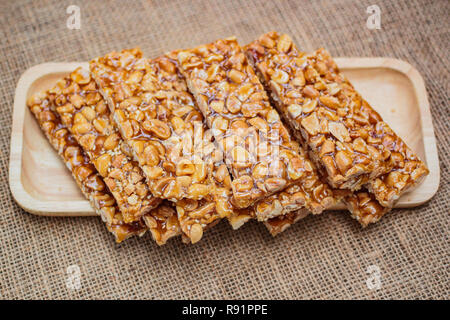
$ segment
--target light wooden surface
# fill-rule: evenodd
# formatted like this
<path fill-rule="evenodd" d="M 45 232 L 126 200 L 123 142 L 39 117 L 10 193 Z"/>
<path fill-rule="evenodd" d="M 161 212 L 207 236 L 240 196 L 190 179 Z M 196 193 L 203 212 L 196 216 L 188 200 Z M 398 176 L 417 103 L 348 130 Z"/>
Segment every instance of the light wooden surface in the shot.
<path fill-rule="evenodd" d="M 9 182 L 13 197 L 24 210 L 37 215 L 58 216 L 85 216 L 96 215 L 88 203 L 84 198 L 60 158 L 47 141 L 26 105 L 26 99 L 32 94 L 41 90 L 50 88 L 58 80 L 79 66 L 87 67 L 87 63 L 45 63 L 28 69 L 22 76 L 17 85 L 14 103 L 11 143 Z M 428 165 L 430 173 L 420 186 L 402 196 L 394 207 L 414 207 L 424 203 L 433 197 L 439 186 L 440 172 L 434 132 L 425 86 L 422 78 L 415 68 L 403 61 L 387 58 L 336 58 L 338 65 L 362 95 L 381 115 L 384 119 Z M 344 209 L 341 204 L 335 209 Z"/>

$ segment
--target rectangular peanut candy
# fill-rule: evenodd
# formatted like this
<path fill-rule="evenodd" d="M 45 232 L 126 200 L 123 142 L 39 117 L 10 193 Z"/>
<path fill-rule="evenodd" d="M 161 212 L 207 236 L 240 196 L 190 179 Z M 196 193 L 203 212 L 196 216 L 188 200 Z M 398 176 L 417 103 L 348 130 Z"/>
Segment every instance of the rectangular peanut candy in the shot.
<path fill-rule="evenodd" d="M 343 152 L 351 151 L 355 154 L 361 153 L 368 154 L 378 160 L 376 149 L 383 155 L 384 174 L 375 178 L 371 175 L 366 184 L 366 188 L 375 195 L 380 204 L 385 207 L 392 207 L 393 203 L 403 193 L 419 183 L 429 172 L 424 163 L 409 149 L 405 143 L 360 96 L 349 82 L 339 71 L 336 65 L 327 52 L 321 49 L 312 55 L 307 55 L 299 52 L 288 36 L 269 33 L 253 43 L 247 46 L 247 53 L 267 85 L 271 87 L 277 105 L 284 105 L 284 115 L 296 130 L 302 133 L 301 124 L 305 115 L 300 116 L 300 113 L 316 112 L 311 107 L 317 108 L 317 115 L 322 107 L 322 119 L 326 118 L 324 122 L 328 121 L 328 128 L 332 136 L 339 138 L 334 129 L 330 124 L 333 119 L 328 116 L 333 108 L 344 124 L 349 126 L 349 136 L 353 141 L 352 145 L 344 143 L 347 149 L 341 148 L 343 141 L 337 141 L 333 144 L 319 135 L 310 147 L 318 163 L 322 157 L 326 162 L 331 158 L 326 155 L 331 155 L 334 160 L 334 167 L 342 171 L 345 166 Z M 278 73 L 285 70 L 289 79 L 286 84 L 280 85 L 271 77 L 275 71 L 270 68 L 278 64 Z M 314 74 L 313 67 L 316 71 L 316 79 L 312 87 L 306 84 L 309 75 Z M 329 178 L 335 172 L 330 165 L 324 167 Z M 317 101 L 307 93 L 312 93 L 314 88 L 320 96 Z M 302 98 L 310 98 L 313 103 L 310 108 Z M 339 115 L 342 109 L 347 113 L 343 116 Z M 298 68 L 298 64 L 302 64 L 302 68 Z M 338 101 L 338 105 L 330 103 Z M 366 175 L 361 181 L 368 179 Z M 298 105 L 302 108 L 299 112 Z M 277 60 L 283 60 L 282 64 Z M 296 72 L 294 77 L 292 71 Z"/>
<path fill-rule="evenodd" d="M 363 188 L 360 190 L 352 192 L 338 192 L 341 190 L 334 190 L 334 193 L 337 200 L 342 200 L 350 212 L 353 218 L 359 222 L 363 227 L 367 227 L 370 224 L 379 221 L 379 219 L 392 209 L 390 208 L 382 206 L 372 193 Z M 295 211 L 286 213 L 270 219 L 264 222 L 271 235 L 275 236 L 284 231 L 293 224 L 307 216 L 311 212 L 305 208 Z"/>
<path fill-rule="evenodd" d="M 229 217 L 232 212 L 232 208 L 228 200 L 227 194 L 223 194 L 223 190 L 219 190 L 224 184 L 228 185 L 232 182 L 226 179 L 222 168 L 227 166 L 217 168 L 223 159 L 222 154 L 214 145 L 212 134 L 202 122 L 186 123 L 185 130 L 192 132 L 185 137 L 192 137 L 192 140 L 185 139 L 185 144 L 194 151 L 192 162 L 196 164 L 201 164 L 203 168 L 209 188 L 207 195 L 201 199 L 190 199 L 186 198 L 178 201 L 176 207 L 180 226 L 184 236 L 183 238 L 184 242 L 196 243 L 201 239 L 205 230 L 209 229 L 219 222 L 223 218 Z"/>
<path fill-rule="evenodd" d="M 360 95 L 338 69 L 336 64 L 325 50 L 320 49 L 310 55 L 299 51 L 288 35 L 269 32 L 245 47 L 246 54 L 274 101 L 275 105 L 291 128 L 299 133 L 314 155 L 314 161 L 327 171 L 328 181 L 333 188 L 357 190 L 369 181 L 391 170 L 390 151 L 384 146 L 387 136 L 377 134 L 377 127 L 384 124 L 381 117 Z"/>
<path fill-rule="evenodd" d="M 144 175 L 137 162 L 132 160 L 128 147 L 122 139 L 111 118 L 111 114 L 95 83 L 92 79 L 88 71 L 79 68 L 61 81 L 51 90 L 56 94 L 55 105 L 56 109 L 64 124 L 82 147 L 103 179 L 116 200 L 120 210 L 126 223 L 140 220 L 143 215 L 158 205 L 162 200 L 153 197 L 145 181 Z"/>
<path fill-rule="evenodd" d="M 95 80 L 113 115 L 115 121 L 124 139 L 130 147 L 135 159 L 141 167 L 147 179 L 150 190 L 154 196 L 176 202 L 184 198 L 199 200 L 208 194 L 209 187 L 200 163 L 195 165 L 191 162 L 192 154 L 184 154 L 182 133 L 186 124 L 197 120 L 201 114 L 194 107 L 194 100 L 187 90 L 185 82 L 177 76 L 175 66 L 166 56 L 153 60 L 143 58 L 140 49 L 134 49 L 111 53 L 90 62 L 90 69 Z"/>
<path fill-rule="evenodd" d="M 59 154 L 72 175 L 83 194 L 87 198 L 97 214 L 101 216 L 109 231 L 114 235 L 117 242 L 121 242 L 130 237 L 136 235 L 142 236 L 149 228 L 153 238 L 159 245 L 164 244 L 169 238 L 181 234 L 176 213 L 173 208 L 165 209 L 170 206 L 164 202 L 159 206 L 144 215 L 143 219 L 129 223 L 125 222 L 117 203 L 89 158 L 64 124 L 56 111 L 56 101 L 61 93 L 66 94 L 72 89 L 65 88 L 61 91 L 55 87 L 46 92 L 39 93 L 29 98 L 27 104 L 31 111 L 35 116 L 41 128 L 52 146 Z"/>
<path fill-rule="evenodd" d="M 373 193 L 382 206 L 387 207 L 392 207 L 395 201 L 404 193 L 422 182 L 424 178 L 428 175 L 429 171 L 424 162 L 423 163 L 406 144 L 385 122 L 378 124 L 376 128 L 378 136 L 383 136 L 383 145 L 390 153 L 390 159 L 394 165 L 390 172 L 375 179 L 366 184 L 366 189 Z"/>
<path fill-rule="evenodd" d="M 57 99 L 57 95 L 51 91 L 38 93 L 28 99 L 27 104 L 29 108 L 36 118 L 42 130 L 52 146 L 59 154 L 72 175 L 83 194 L 89 201 L 92 207 L 105 223 L 109 231 L 114 235 L 117 242 L 120 242 L 131 236 L 144 234 L 147 228 L 140 220 L 129 224 L 125 223 L 122 215 L 113 196 L 109 192 L 102 179 L 82 149 L 73 136 L 62 122 L 55 110 L 55 99 Z"/>
<path fill-rule="evenodd" d="M 213 131 L 214 136 L 224 152 L 226 162 L 233 176 L 232 186 L 234 203 L 237 208 L 243 208 L 248 207 L 257 201 L 285 188 L 297 181 L 301 182 L 310 172 L 305 167 L 305 161 L 298 153 L 298 144 L 292 140 L 289 133 L 282 123 L 276 110 L 270 106 L 266 93 L 244 55 L 235 38 L 221 40 L 189 50 L 180 51 L 178 55 L 181 70 L 186 79 L 188 86 L 195 97 L 199 107 L 206 119 L 207 124 Z"/>
<path fill-rule="evenodd" d="M 401 138 L 397 136 L 387 124 L 377 126 L 378 134 L 388 137 L 383 142 L 385 147 L 390 151 L 393 164 L 393 169 L 388 173 L 376 178 L 368 183 L 364 189 L 345 197 L 345 202 L 353 217 L 359 221 L 364 226 L 377 221 L 385 214 L 389 212 L 395 201 L 405 192 L 420 183 L 429 172 L 426 166 L 412 151 Z"/>

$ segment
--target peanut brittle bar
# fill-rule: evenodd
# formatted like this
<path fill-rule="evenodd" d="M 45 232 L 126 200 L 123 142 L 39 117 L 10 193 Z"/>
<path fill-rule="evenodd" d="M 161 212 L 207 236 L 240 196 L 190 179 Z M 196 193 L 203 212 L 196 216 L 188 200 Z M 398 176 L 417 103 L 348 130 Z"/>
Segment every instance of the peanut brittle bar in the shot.
<path fill-rule="evenodd" d="M 109 231 L 114 235 L 117 242 L 120 242 L 131 236 L 144 234 L 147 228 L 141 221 L 126 224 L 119 210 L 115 200 L 108 190 L 100 176 L 81 147 L 67 129 L 54 109 L 55 105 L 56 94 L 51 91 L 38 93 L 28 99 L 27 104 L 29 108 L 36 118 L 42 130 L 52 146 L 59 154 L 72 175 L 83 194 L 87 198 L 94 209 L 106 224 Z"/>
<path fill-rule="evenodd" d="M 201 164 L 192 164 L 192 154 L 183 147 L 183 132 L 186 124 L 197 120 L 201 115 L 194 107 L 194 100 L 187 90 L 185 82 L 178 77 L 173 63 L 165 56 L 154 60 L 144 59 L 139 48 L 120 52 L 114 52 L 92 61 L 89 66 L 95 80 L 113 115 L 115 121 L 124 139 L 130 147 L 134 157 L 142 169 L 146 177 L 150 190 L 154 196 L 176 202 L 184 198 L 199 200 L 207 195 L 210 188 L 207 184 L 207 179 Z"/>
<path fill-rule="evenodd" d="M 321 114 L 323 122 L 327 123 L 331 136 L 335 136 L 329 122 L 335 120 L 331 117 L 327 116 L 330 111 L 334 111 L 339 117 L 342 107 L 351 110 L 354 114 L 346 113 L 342 122 L 346 125 L 351 125 L 357 130 L 349 131 L 349 135 L 353 142 L 353 152 L 372 154 L 370 146 L 376 148 L 383 156 L 383 164 L 385 173 L 374 178 L 365 176 L 361 181 L 366 181 L 365 188 L 375 195 L 376 200 L 370 195 L 371 201 L 378 201 L 377 206 L 392 207 L 395 200 L 399 198 L 401 194 L 420 182 L 429 172 L 425 165 L 407 146 L 404 142 L 359 95 L 345 77 L 340 74 L 338 68 L 327 52 L 321 49 L 312 55 L 307 55 L 299 52 L 288 36 L 269 33 L 246 47 L 246 52 L 257 69 L 259 74 L 264 80 L 265 84 L 271 87 L 273 97 L 285 117 L 297 133 L 303 133 L 301 121 L 311 112 Z M 341 149 L 342 141 L 329 142 L 319 134 L 316 138 L 309 140 L 308 145 L 316 161 L 320 164 L 320 158 L 327 160 L 327 155 L 334 157 L 334 163 L 340 171 L 344 167 L 344 163 L 339 164 L 345 157 L 336 155 L 341 151 L 352 151 L 351 145 L 347 144 L 348 149 Z M 279 84 L 271 77 L 276 73 L 285 72 L 288 78 L 286 83 Z M 313 74 L 312 68 L 316 68 L 316 79 L 308 86 L 307 73 Z M 354 195 L 353 199 L 360 198 L 366 201 L 369 197 L 364 190 L 360 196 Z M 329 170 L 330 166 L 324 165 L 325 175 L 329 177 L 336 170 Z M 307 94 L 312 92 L 311 85 L 317 92 L 312 96 Z M 330 105 L 330 101 L 338 101 L 338 105 Z M 309 135 L 303 134 L 298 138 L 303 139 Z M 314 101 L 312 106 L 307 105 L 308 101 Z M 319 96 L 318 100 L 314 100 L 314 95 Z M 389 210 L 377 210 L 385 213 Z M 358 208 L 354 205 L 350 208 Z"/>
<path fill-rule="evenodd" d="M 64 124 L 82 147 L 96 168 L 116 200 L 120 210 L 126 223 L 140 220 L 143 215 L 158 205 L 162 200 L 153 197 L 145 181 L 144 176 L 137 162 L 132 160 L 128 147 L 121 138 L 120 134 L 113 124 L 110 113 L 105 101 L 100 94 L 88 71 L 79 68 L 58 83 L 51 91 L 56 95 L 55 104 L 56 109 Z"/>
<path fill-rule="evenodd" d="M 214 145 L 212 134 L 206 127 L 203 122 L 196 122 L 194 123 L 186 123 L 185 130 L 193 132 L 185 136 L 192 136 L 192 140 L 185 139 L 185 145 L 195 151 L 194 157 L 191 161 L 196 165 L 201 164 L 205 176 L 210 187 L 206 196 L 198 200 L 185 198 L 176 203 L 176 208 L 181 229 L 185 236 L 184 240 L 192 243 L 196 243 L 202 238 L 204 230 L 211 228 L 223 218 L 228 217 L 232 211 L 232 207 L 226 196 L 222 196 L 219 186 L 230 181 L 224 181 L 223 170 L 215 168 L 215 164 L 220 164 L 222 160 L 222 153 Z"/>
<path fill-rule="evenodd" d="M 266 199 L 259 200 L 254 206 L 242 209 L 235 208 L 232 203 L 232 180 L 227 167 L 223 162 L 223 155 L 220 148 L 215 147 L 211 131 L 206 128 L 204 122 L 188 123 L 184 129 L 191 132 L 192 140 L 185 141 L 186 145 L 192 141 L 191 149 L 196 150 L 195 158 L 202 159 L 207 176 L 211 178 L 209 194 L 200 200 L 188 199 L 182 199 L 176 203 L 177 212 L 180 225 L 183 232 L 183 242 L 190 243 L 196 243 L 201 239 L 205 230 L 209 229 L 222 219 L 226 217 L 235 230 L 254 217 L 263 222 L 273 216 L 281 215 L 304 208 L 306 206 L 316 213 L 320 213 L 324 209 L 335 203 L 333 194 L 327 185 L 319 182 L 316 175 L 311 176 L 309 180 L 305 180 L 302 186 L 295 184 L 282 191 L 278 192 Z M 272 203 L 277 204 L 273 208 Z"/>
<path fill-rule="evenodd" d="M 307 145 L 312 151 L 316 163 L 327 171 L 328 181 L 333 188 L 357 190 L 369 181 L 391 170 L 390 151 L 383 145 L 393 137 L 387 134 L 379 135 L 377 128 L 384 125 L 381 117 L 360 95 L 346 78 L 340 72 L 336 64 L 325 50 L 320 49 L 312 54 L 301 53 L 286 34 L 280 35 L 271 31 L 245 47 L 246 54 L 272 98 L 278 110 L 289 125 Z"/>
<path fill-rule="evenodd" d="M 423 179 L 428 175 L 429 171 L 424 162 L 421 161 L 399 136 L 385 123 L 380 123 L 377 127 L 377 134 L 384 137 L 383 142 L 384 147 L 390 152 L 390 158 L 393 163 L 393 167 L 390 172 L 375 179 L 369 182 L 365 187 L 373 194 L 383 207 L 392 207 L 394 203 L 403 193 L 422 182 Z"/>
<path fill-rule="evenodd" d="M 270 218 L 306 207 L 310 211 L 317 214 L 328 208 L 337 201 L 328 185 L 321 182 L 318 175 L 314 170 L 314 166 L 308 158 L 307 154 L 302 150 L 298 150 L 304 160 L 305 171 L 308 173 L 301 182 L 297 182 L 287 188 L 259 201 L 248 210 L 234 208 L 232 204 L 228 203 L 231 198 L 230 192 L 232 188 L 232 180 L 226 166 L 220 165 L 219 160 L 223 160 L 223 154 L 218 154 L 219 150 L 215 150 L 215 157 L 210 157 L 215 166 L 213 170 L 214 185 L 218 191 L 216 194 L 222 195 L 215 201 L 228 211 L 228 215 L 223 212 L 222 216 L 227 215 L 232 226 L 235 230 L 251 218 L 255 217 L 260 221 L 264 221 Z M 176 65 L 176 70 L 180 69 L 179 62 L 174 58 L 178 55 L 179 51 L 173 51 L 165 56 Z M 197 140 L 207 143 L 212 140 L 208 131 L 203 138 L 196 133 Z M 196 150 L 210 150 L 214 147 L 210 144 L 200 147 L 197 142 Z M 204 158 L 208 154 L 203 154 Z"/>
<path fill-rule="evenodd" d="M 178 55 L 181 70 L 186 79 L 188 86 L 195 97 L 198 105 L 206 119 L 207 124 L 213 131 L 214 136 L 224 152 L 225 160 L 234 178 L 232 184 L 234 205 L 238 208 L 245 208 L 266 197 L 298 181 L 300 182 L 310 174 L 305 166 L 304 158 L 298 154 L 298 144 L 292 140 L 289 133 L 282 123 L 276 110 L 270 106 L 266 93 L 244 55 L 235 38 L 221 40 L 189 50 L 180 51 Z"/>
<path fill-rule="evenodd" d="M 356 219 L 364 226 L 376 222 L 385 214 L 389 212 L 395 201 L 405 192 L 414 186 L 420 183 L 429 172 L 426 166 L 412 151 L 405 143 L 402 139 L 397 136 L 387 124 L 377 126 L 378 134 L 390 137 L 383 141 L 384 146 L 390 151 L 393 164 L 393 168 L 390 172 L 375 179 L 365 185 L 365 189 L 346 196 L 344 201 L 352 215 Z"/>
<path fill-rule="evenodd" d="M 312 175 L 301 185 L 297 183 L 264 199 L 258 201 L 253 206 L 242 209 L 235 208 L 232 203 L 232 180 L 226 165 L 222 163 L 223 157 L 221 150 L 213 145 L 211 130 L 207 130 L 203 122 L 194 127 L 193 149 L 198 151 L 196 156 L 202 158 L 207 167 L 207 172 L 211 173 L 211 189 L 208 195 L 201 200 L 185 199 L 178 201 L 176 206 L 180 225 L 183 232 L 183 243 L 196 243 L 202 238 L 204 231 L 211 228 L 223 218 L 227 218 L 233 229 L 237 229 L 252 218 L 268 222 L 267 226 L 273 235 L 285 230 L 289 225 L 294 223 L 306 215 L 309 210 L 316 214 L 321 212 L 335 203 L 339 200 L 328 186 L 320 181 L 317 175 Z M 268 219 L 280 215 L 278 220 Z M 292 211 L 298 211 L 294 215 Z"/>
<path fill-rule="evenodd" d="M 42 92 L 29 98 L 27 104 L 53 148 L 57 151 L 70 171 L 77 184 L 96 212 L 102 219 L 110 232 L 114 235 L 117 242 L 121 242 L 130 237 L 136 235 L 142 236 L 146 230 L 150 229 L 153 239 L 160 245 L 164 244 L 169 238 L 181 234 L 175 210 L 166 202 L 151 210 L 143 216 L 143 219 L 129 223 L 125 222 L 117 204 L 92 162 L 74 137 L 63 123 L 61 118 L 56 111 L 56 100 L 60 99 L 60 93 L 56 87 L 46 92 Z M 62 93 L 67 94 L 71 89 L 64 88 Z"/>

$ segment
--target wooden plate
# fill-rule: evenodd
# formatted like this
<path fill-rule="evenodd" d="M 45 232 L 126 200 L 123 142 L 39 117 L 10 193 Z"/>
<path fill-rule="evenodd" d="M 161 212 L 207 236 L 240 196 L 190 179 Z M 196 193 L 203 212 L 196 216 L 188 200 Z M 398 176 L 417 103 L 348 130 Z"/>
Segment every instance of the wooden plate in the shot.
<path fill-rule="evenodd" d="M 50 88 L 58 80 L 80 66 L 87 68 L 87 63 L 78 63 L 47 63 L 35 66 L 27 70 L 21 77 L 17 85 L 14 103 L 11 142 L 9 181 L 13 197 L 24 210 L 34 214 L 52 216 L 83 216 L 96 215 L 88 203 L 84 198 L 60 158 L 47 141 L 26 105 L 26 99 L 35 92 Z M 430 110 L 423 79 L 416 69 L 404 61 L 386 58 L 336 58 L 337 63 L 359 92 L 381 115 L 384 119 L 428 165 L 430 173 L 421 185 L 401 197 L 394 207 L 414 207 L 422 204 L 431 199 L 438 189 L 440 173 L 436 144 Z M 335 209 L 344 209 L 341 204 Z"/>

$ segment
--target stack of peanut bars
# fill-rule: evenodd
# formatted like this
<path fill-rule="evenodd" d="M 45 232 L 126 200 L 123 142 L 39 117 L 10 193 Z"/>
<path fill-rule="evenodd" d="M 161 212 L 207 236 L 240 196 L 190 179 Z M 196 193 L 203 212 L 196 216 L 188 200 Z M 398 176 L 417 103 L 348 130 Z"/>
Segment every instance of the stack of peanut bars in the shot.
<path fill-rule="evenodd" d="M 228 38 L 187 50 L 178 50 L 154 59 L 144 58 L 139 48 L 111 53 L 91 61 L 89 70 L 77 69 L 49 90 L 30 97 L 27 103 L 49 141 L 62 158 L 81 190 L 118 242 L 134 235 L 143 235 L 148 229 L 157 244 L 162 245 L 170 238 L 181 235 L 184 243 L 197 243 L 205 231 L 226 218 L 235 230 L 251 219 L 262 221 L 274 236 L 310 213 L 319 214 L 342 200 L 346 204 L 353 217 L 364 226 L 379 220 L 405 191 L 418 184 L 428 173 L 427 167 L 392 130 L 362 97 L 340 71 L 328 53 L 322 49 L 310 54 L 299 51 L 289 36 L 271 32 L 241 48 L 235 38 Z"/>

